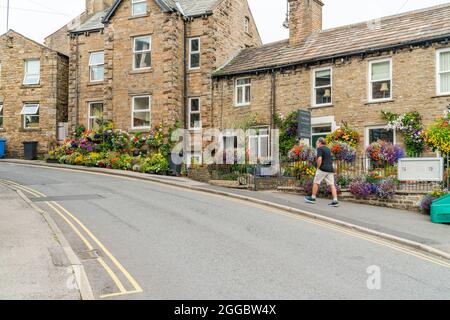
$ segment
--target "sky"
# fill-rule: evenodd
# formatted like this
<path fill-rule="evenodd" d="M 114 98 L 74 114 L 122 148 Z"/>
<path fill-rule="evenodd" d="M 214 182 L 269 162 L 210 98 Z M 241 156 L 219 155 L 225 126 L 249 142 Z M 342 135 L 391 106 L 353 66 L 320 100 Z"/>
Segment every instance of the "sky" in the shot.
<path fill-rule="evenodd" d="M 45 37 L 58 29 L 84 10 L 85 0 L 10 0 L 10 28 L 36 41 L 42 42 Z M 450 2 L 449 0 L 330 0 L 322 0 L 325 4 L 323 21 L 325 29 L 373 19 L 385 16 Z M 288 31 L 281 26 L 286 17 L 286 0 L 248 0 L 264 43 L 272 42 L 288 38 Z M 7 0 L 0 0 L 0 34 L 6 33 L 6 12 Z"/>

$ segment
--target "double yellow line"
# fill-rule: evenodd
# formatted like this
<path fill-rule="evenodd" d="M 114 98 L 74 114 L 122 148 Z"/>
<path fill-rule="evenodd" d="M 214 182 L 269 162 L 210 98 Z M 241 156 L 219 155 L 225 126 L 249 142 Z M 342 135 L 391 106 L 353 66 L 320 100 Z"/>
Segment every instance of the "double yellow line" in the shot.
<path fill-rule="evenodd" d="M 126 278 L 133 288 L 132 290 L 127 290 L 120 279 L 105 260 L 101 256 L 96 259 L 111 278 L 119 291 L 115 293 L 102 295 L 100 298 L 109 298 L 133 294 L 142 293 L 143 289 L 125 268 L 91 231 L 72 213 L 54 201 L 46 201 L 45 203 L 69 225 L 70 227 L 81 240 L 89 251 L 93 251 L 95 249 L 91 242 L 92 241 L 104 254 L 123 275 Z M 0 179 L 0 183 L 23 191 L 37 198 L 46 198 L 46 195 L 38 191 L 11 181 Z M 83 235 L 82 230 L 87 236 Z"/>

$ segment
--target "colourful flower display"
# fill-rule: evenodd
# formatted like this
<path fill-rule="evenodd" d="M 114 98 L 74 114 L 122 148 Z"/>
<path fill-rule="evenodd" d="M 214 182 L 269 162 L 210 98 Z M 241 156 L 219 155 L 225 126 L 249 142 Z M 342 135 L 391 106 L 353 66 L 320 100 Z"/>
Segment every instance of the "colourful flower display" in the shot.
<path fill-rule="evenodd" d="M 376 167 L 394 166 L 398 161 L 398 160 L 405 157 L 405 152 L 400 146 L 396 145 L 383 141 L 378 141 L 373 143 L 366 149 L 366 153 L 368 157 L 372 163 Z"/>
<path fill-rule="evenodd" d="M 347 143 L 337 141 L 333 143 L 330 147 L 332 153 L 335 160 L 350 163 L 355 162 L 357 153 L 356 149 L 351 146 Z"/>
<path fill-rule="evenodd" d="M 450 155 L 450 117 L 447 112 L 442 118 L 437 120 L 434 124 L 427 129 L 423 134 L 426 142 L 430 148 L 434 151 L 438 151 L 445 155 Z"/>
<path fill-rule="evenodd" d="M 298 144 L 300 145 L 296 145 L 289 151 L 288 156 L 290 160 L 290 161 L 295 162 L 303 161 L 304 162 L 313 163 L 315 162 L 317 157 L 317 153 L 315 149 L 304 144 Z"/>
<path fill-rule="evenodd" d="M 359 142 L 360 136 L 357 132 L 350 128 L 347 123 L 344 122 L 342 127 L 338 129 L 332 133 L 328 135 L 326 139 L 328 144 L 330 144 L 330 145 L 334 143 L 339 142 L 345 143 L 354 148 L 356 148 Z"/>

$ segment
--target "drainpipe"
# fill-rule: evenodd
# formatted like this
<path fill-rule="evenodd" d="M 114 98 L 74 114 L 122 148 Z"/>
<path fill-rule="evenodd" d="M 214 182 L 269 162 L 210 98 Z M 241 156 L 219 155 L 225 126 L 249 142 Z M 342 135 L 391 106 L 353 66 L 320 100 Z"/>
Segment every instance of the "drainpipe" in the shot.
<path fill-rule="evenodd" d="M 183 21 L 184 28 L 183 35 L 183 43 L 184 41 L 183 48 L 183 80 L 184 84 L 183 93 L 183 98 L 184 108 L 183 106 L 184 114 L 184 128 L 187 129 L 189 128 L 188 117 L 188 109 L 187 111 L 188 100 L 187 71 L 188 66 L 187 59 L 187 43 L 188 39 L 187 34 L 187 25 L 188 23 L 187 18 L 182 17 Z"/>
<path fill-rule="evenodd" d="M 76 114 L 75 119 L 75 130 L 79 125 L 79 110 L 80 98 L 79 100 L 80 92 L 80 84 L 79 67 L 80 63 L 79 62 L 79 36 L 80 35 L 76 34 L 76 57 L 75 61 L 76 69 L 75 67 L 76 85 L 76 89 L 75 110 Z"/>
<path fill-rule="evenodd" d="M 274 69 L 272 69 L 271 72 L 271 97 L 270 116 L 271 116 L 270 121 L 270 127 L 271 129 L 275 129 L 275 125 L 274 118 L 276 111 L 276 74 Z"/>

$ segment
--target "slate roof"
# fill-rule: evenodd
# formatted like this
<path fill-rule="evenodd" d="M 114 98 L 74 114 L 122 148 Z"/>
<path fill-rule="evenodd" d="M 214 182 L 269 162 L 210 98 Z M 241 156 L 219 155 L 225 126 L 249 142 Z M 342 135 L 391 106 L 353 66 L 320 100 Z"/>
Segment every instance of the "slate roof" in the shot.
<path fill-rule="evenodd" d="M 239 74 L 309 62 L 353 55 L 410 44 L 435 40 L 450 40 L 450 4 L 436 6 L 370 21 L 322 31 L 312 34 L 303 44 L 296 46 L 290 46 L 288 40 L 273 43 L 254 48 L 245 49 L 221 69 L 215 72 L 215 76 Z"/>
<path fill-rule="evenodd" d="M 223 0 L 178 0 L 183 12 L 181 13 L 187 17 L 193 17 L 205 14 L 210 14 L 217 4 Z M 165 12 L 178 11 L 178 8 L 176 4 L 177 0 L 154 0 L 161 8 Z M 115 11 L 119 6 L 122 0 L 116 0 L 111 9 L 106 16 L 102 22 L 106 22 L 114 15 Z"/>
<path fill-rule="evenodd" d="M 70 31 L 73 33 L 79 33 L 96 30 L 100 30 L 104 28 L 104 24 L 102 22 L 103 18 L 106 16 L 110 9 L 110 8 L 107 9 L 99 12 L 95 14 L 82 24 L 78 27 Z"/>
<path fill-rule="evenodd" d="M 104 28 L 104 23 L 110 19 L 118 8 L 122 1 L 123 0 L 116 0 L 111 7 L 94 15 L 81 25 L 70 32 L 75 33 L 81 33 L 91 31 L 100 30 Z M 183 14 L 187 17 L 194 17 L 206 14 L 210 14 L 221 0 L 179 0 Z M 163 12 L 179 11 L 179 10 L 176 4 L 176 0 L 154 0 L 161 8 Z"/>

